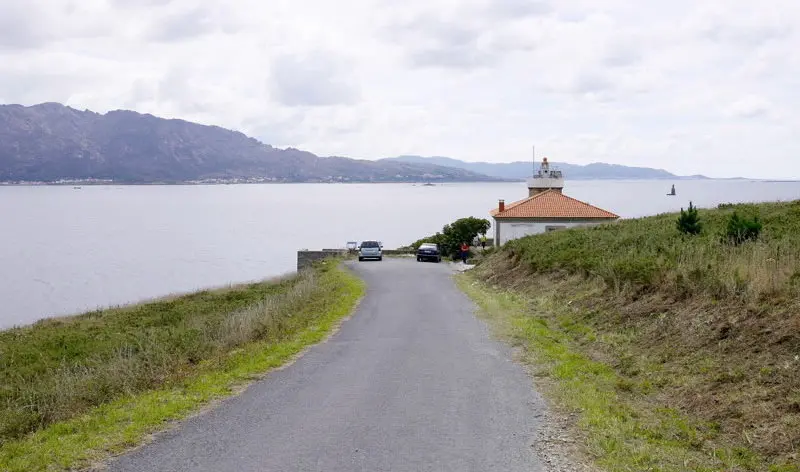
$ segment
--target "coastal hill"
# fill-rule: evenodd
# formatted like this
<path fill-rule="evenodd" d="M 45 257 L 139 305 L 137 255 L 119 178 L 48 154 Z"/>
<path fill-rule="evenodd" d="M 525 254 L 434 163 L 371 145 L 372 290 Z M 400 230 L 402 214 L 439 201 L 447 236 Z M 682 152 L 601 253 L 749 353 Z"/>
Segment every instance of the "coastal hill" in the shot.
<path fill-rule="evenodd" d="M 797 452 L 800 441 L 800 245 L 800 200 L 791 202 L 755 204 L 726 204 L 698 212 L 700 230 L 698 234 L 680 232 L 679 214 L 666 214 L 578 230 L 556 231 L 510 241 L 468 273 L 475 280 L 464 284 L 489 312 L 487 319 L 498 319 L 516 345 L 531 351 L 521 357 L 542 359 L 537 377 L 548 380 L 547 389 L 559 404 L 575 412 L 596 454 L 596 460 L 610 470 L 647 470 L 652 464 L 659 470 L 800 471 Z"/>
<path fill-rule="evenodd" d="M 117 110 L 102 114 L 86 110 L 82 111 L 56 103 L 43 103 L 34 106 L 0 105 L 0 182 L 114 181 L 120 183 L 241 182 L 466 182 L 520 180 L 531 174 L 531 162 L 495 163 L 472 163 L 444 157 L 403 156 L 376 160 L 360 160 L 343 157 L 322 157 L 294 148 L 279 149 L 236 131 L 174 119 L 167 119 L 125 110 Z M 597 163 L 584 166 L 554 162 L 571 179 L 682 179 L 664 170 Z"/>
<path fill-rule="evenodd" d="M 596 163 L 585 165 L 551 162 L 552 167 L 562 170 L 570 180 L 619 179 L 702 179 L 707 177 L 701 176 L 694 176 L 682 177 L 661 169 L 657 169 L 642 167 L 632 167 L 614 164 Z M 507 163 L 468 162 L 446 157 L 400 156 L 381 160 L 385 162 L 401 162 L 419 164 L 430 164 L 458 168 L 498 178 L 519 180 L 530 177 L 533 163 L 520 161 Z"/>
<path fill-rule="evenodd" d="M 162 119 L 152 115 L 120 110 L 102 114 L 74 109 L 57 103 L 45 103 L 27 107 L 19 105 L 0 105 L 0 182 L 54 182 L 68 180 L 111 180 L 122 183 L 245 181 L 254 182 L 309 182 L 494 181 L 498 179 L 457 168 L 439 166 L 434 164 L 360 160 L 337 157 L 319 157 L 309 152 L 292 148 L 278 149 L 241 133 L 214 126 L 208 126 L 177 119 Z"/>

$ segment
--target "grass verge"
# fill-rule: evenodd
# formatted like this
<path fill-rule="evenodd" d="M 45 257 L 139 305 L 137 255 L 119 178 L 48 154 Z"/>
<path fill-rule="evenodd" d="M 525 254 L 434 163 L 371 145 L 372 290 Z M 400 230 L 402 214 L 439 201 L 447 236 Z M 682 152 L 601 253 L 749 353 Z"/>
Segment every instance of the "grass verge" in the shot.
<path fill-rule="evenodd" d="M 498 300 L 482 302 L 495 312 L 510 311 L 493 318 L 506 319 L 514 338 L 543 362 L 543 374 L 553 381 L 556 398 L 583 414 L 583 427 L 592 432 L 591 451 L 608 470 L 653 470 L 798 471 L 800 462 L 800 238 L 800 201 L 777 203 L 726 205 L 699 211 L 702 233 L 690 236 L 677 229 L 678 214 L 666 214 L 593 227 L 549 233 L 513 240 L 481 261 L 469 275 Z M 734 214 L 760 219 L 764 229 L 755 240 L 732 244 L 727 231 Z"/>
<path fill-rule="evenodd" d="M 351 313 L 364 290 L 363 283 L 331 260 L 310 271 L 282 280 L 193 294 L 150 303 L 45 322 L 0 333 L 0 378 L 5 382 L 0 391 L 3 436 L 0 445 L 0 471 L 71 470 L 86 467 L 143 442 L 147 436 L 227 395 L 273 368 L 284 365 L 305 348 L 324 339 L 344 317 Z"/>
<path fill-rule="evenodd" d="M 665 361 L 647 366 L 639 362 L 621 346 L 634 347 L 635 333 L 612 330 L 604 332 L 595 328 L 571 302 L 565 302 L 559 291 L 569 284 L 573 298 L 590 298 L 603 288 L 574 279 L 557 286 L 543 284 L 524 292 L 486 284 L 480 272 L 468 272 L 457 277 L 460 287 L 477 303 L 495 331 L 524 350 L 528 362 L 536 367 L 536 375 L 544 392 L 560 406 L 578 414 L 578 425 L 588 437 L 587 451 L 601 468 L 611 471 L 749 471 L 800 472 L 796 456 L 788 455 L 768 457 L 751 448 L 745 434 L 737 441 L 725 434 L 720 423 L 687 414 L 672 402 L 673 398 L 661 388 L 671 383 L 690 385 L 695 382 L 688 365 L 677 366 Z M 603 344 L 621 349 L 628 356 L 598 348 Z"/>

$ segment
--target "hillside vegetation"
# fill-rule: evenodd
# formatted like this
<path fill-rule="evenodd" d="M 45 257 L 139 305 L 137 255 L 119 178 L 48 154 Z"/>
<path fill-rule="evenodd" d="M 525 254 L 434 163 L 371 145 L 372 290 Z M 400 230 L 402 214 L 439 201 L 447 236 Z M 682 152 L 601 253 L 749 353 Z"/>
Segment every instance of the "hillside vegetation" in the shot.
<path fill-rule="evenodd" d="M 464 217 L 447 224 L 443 227 L 442 231 L 418 240 L 406 247 L 415 251 L 424 243 L 432 243 L 437 244 L 441 253 L 445 257 L 457 258 L 460 251 L 461 244 L 465 242 L 471 244 L 480 235 L 485 235 L 491 226 L 491 223 L 486 219 L 471 217 Z"/>
<path fill-rule="evenodd" d="M 512 241 L 486 260 L 469 276 L 473 283 L 484 288 L 480 294 L 470 289 L 486 311 L 505 321 L 507 334 L 529 351 L 551 383 L 548 389 L 561 404 L 581 412 L 580 426 L 590 433 L 588 450 L 606 470 L 739 470 L 800 471 L 800 220 L 800 201 L 785 203 L 723 206 L 698 212 L 702 230 L 696 235 L 681 233 L 676 226 L 677 214 L 662 215 L 592 228 L 550 233 Z M 763 228 L 755 240 L 728 237 L 728 227 L 756 217 Z"/>
<path fill-rule="evenodd" d="M 131 306 L 99 311 L 72 317 L 43 320 L 30 326 L 0 332 L 0 471 L 72 470 L 139 443 L 147 434 L 164 427 L 168 421 L 184 417 L 210 401 L 230 394 L 234 388 L 286 362 L 305 347 L 322 339 L 342 317 L 350 313 L 363 291 L 363 283 L 333 261 L 286 278 L 216 290 L 209 290 Z"/>
<path fill-rule="evenodd" d="M 290 182 L 392 182 L 415 181 L 491 181 L 496 179 L 461 169 L 438 166 L 434 164 L 359 160 L 342 157 L 320 157 L 308 152 L 292 148 L 278 149 L 238 132 L 215 126 L 208 126 L 177 119 L 166 119 L 125 110 L 116 110 L 103 114 L 78 110 L 54 102 L 25 107 L 20 105 L 0 105 L 0 181 L 58 181 L 62 179 L 98 179 L 129 183 L 205 181 Z"/>

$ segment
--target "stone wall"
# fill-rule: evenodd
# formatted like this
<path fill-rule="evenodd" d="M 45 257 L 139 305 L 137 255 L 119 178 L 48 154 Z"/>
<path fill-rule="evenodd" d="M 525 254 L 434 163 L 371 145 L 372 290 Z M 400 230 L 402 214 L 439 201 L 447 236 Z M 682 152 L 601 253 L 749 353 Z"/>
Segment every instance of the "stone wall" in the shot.
<path fill-rule="evenodd" d="M 331 257 L 342 256 L 347 255 L 347 250 L 327 249 L 314 251 L 310 250 L 301 250 L 297 252 L 297 271 L 310 267 L 314 262 Z"/>
<path fill-rule="evenodd" d="M 351 253 L 345 249 L 323 249 L 321 250 L 301 250 L 297 252 L 297 269 L 298 271 L 311 266 L 314 262 L 331 257 L 346 256 Z M 385 249 L 382 251 L 385 256 L 393 256 L 411 254 L 415 254 L 415 251 L 411 250 L 403 250 L 397 249 L 393 250 Z M 357 252 L 353 251 L 351 256 L 355 257 L 357 256 Z"/>

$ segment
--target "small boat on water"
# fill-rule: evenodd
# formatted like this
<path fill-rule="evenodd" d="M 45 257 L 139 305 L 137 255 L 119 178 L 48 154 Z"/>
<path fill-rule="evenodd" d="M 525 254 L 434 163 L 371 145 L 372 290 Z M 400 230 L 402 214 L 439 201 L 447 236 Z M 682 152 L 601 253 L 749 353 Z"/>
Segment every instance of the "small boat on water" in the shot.
<path fill-rule="evenodd" d="M 669 192 L 667 195 L 668 196 L 676 196 L 676 191 L 674 183 L 671 188 L 670 194 Z"/>
<path fill-rule="evenodd" d="M 75 186 L 72 188 L 78 190 L 82 188 L 79 186 Z"/>
<path fill-rule="evenodd" d="M 428 182 L 424 184 L 422 185 L 424 186 L 435 186 L 435 184 Z"/>

